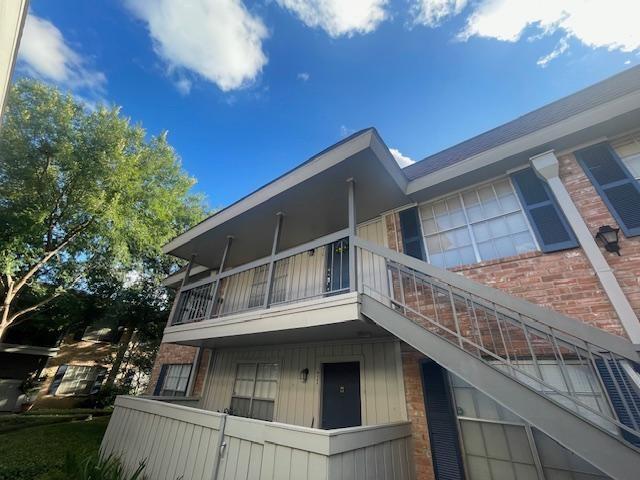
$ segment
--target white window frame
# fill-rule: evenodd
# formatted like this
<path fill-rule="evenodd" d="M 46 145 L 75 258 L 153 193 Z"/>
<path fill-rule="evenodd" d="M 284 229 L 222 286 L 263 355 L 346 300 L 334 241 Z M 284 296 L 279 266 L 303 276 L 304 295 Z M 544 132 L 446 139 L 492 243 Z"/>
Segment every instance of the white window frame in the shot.
<path fill-rule="evenodd" d="M 165 364 L 166 368 L 162 386 L 159 393 L 160 396 L 179 397 L 187 396 L 193 368 L 193 363 L 185 363 L 183 364 Z M 176 387 L 182 378 L 182 374 L 185 368 L 188 366 L 185 390 L 169 389 L 165 388 L 170 377 L 170 369 L 180 367 L 180 372 L 178 376 L 174 376 L 173 378 L 177 378 Z"/>
<path fill-rule="evenodd" d="M 88 396 L 90 393 L 100 373 L 102 367 L 97 365 L 77 365 L 67 364 L 66 369 L 57 387 L 54 395 L 59 396 Z M 82 378 L 77 378 L 78 372 L 73 370 L 81 370 L 90 374 Z M 83 389 L 76 388 L 83 383 L 88 383 Z M 75 378 L 70 378 L 72 373 Z"/>
<path fill-rule="evenodd" d="M 492 220 L 503 217 L 517 212 L 521 212 L 528 231 L 531 236 L 535 247 L 532 251 L 541 251 L 540 246 L 518 194 L 509 175 L 502 175 L 492 179 L 442 195 L 421 203 L 417 204 L 418 215 L 422 236 L 423 244 L 427 262 L 431 264 L 431 259 L 427 243 L 427 236 L 439 235 L 451 231 L 466 227 L 471 243 L 475 258 L 475 263 L 499 260 L 506 257 L 499 257 L 485 260 L 481 258 L 476 239 L 474 235 L 472 226 L 475 224 Z M 500 199 L 493 184 L 502 180 L 507 180 L 515 197 L 519 210 L 515 210 L 504 213 L 477 221 L 472 223 L 469 219 L 466 205 L 464 201 L 463 194 L 470 191 L 476 191 L 490 184 L 495 196 L 500 205 Z M 432 234 L 427 234 L 424 230 L 424 226 L 422 214 L 422 208 L 428 205 L 431 205 L 434 220 L 435 219 L 435 213 L 432 205 L 457 196 L 462 206 L 462 211 L 465 218 L 465 225 L 461 225 L 442 230 Z M 473 264 L 463 264 L 454 266 L 444 266 L 448 269 Z M 492 237 L 491 240 L 504 238 L 504 236 L 499 237 Z"/>
<path fill-rule="evenodd" d="M 252 418 L 253 410 L 253 404 L 254 400 L 266 402 L 273 402 L 273 413 L 271 421 L 276 417 L 276 403 L 280 381 L 280 362 L 272 361 L 239 361 L 235 366 L 235 374 L 233 378 L 233 382 L 231 395 L 231 399 L 229 403 L 230 408 L 234 398 L 240 399 L 249 400 L 248 418 Z M 260 365 L 275 365 L 278 369 L 278 376 L 275 381 L 276 384 L 274 398 L 269 398 L 259 397 L 255 395 L 256 386 L 258 379 L 258 371 Z M 238 374 L 240 367 L 244 365 L 251 365 L 254 367 L 253 380 L 253 387 L 251 395 L 239 395 L 235 394 L 235 384 L 238 379 Z"/>

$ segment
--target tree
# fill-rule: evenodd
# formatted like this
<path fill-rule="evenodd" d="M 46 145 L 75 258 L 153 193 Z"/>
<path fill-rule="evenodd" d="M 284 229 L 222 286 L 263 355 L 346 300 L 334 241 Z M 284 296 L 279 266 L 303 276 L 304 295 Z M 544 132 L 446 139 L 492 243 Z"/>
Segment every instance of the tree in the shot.
<path fill-rule="evenodd" d="M 201 197 L 189 192 L 195 181 L 183 171 L 176 153 L 168 143 L 166 133 L 149 138 L 141 126 L 132 124 L 116 107 L 89 111 L 71 96 L 34 80 L 24 80 L 17 83 L 10 93 L 0 133 L 0 313 L 0 342 L 9 327 L 25 320 L 29 313 L 40 309 L 69 288 L 86 288 L 90 271 L 98 265 L 114 265 L 125 270 L 141 258 L 160 256 L 160 246 L 189 226 L 202 219 L 205 213 Z"/>

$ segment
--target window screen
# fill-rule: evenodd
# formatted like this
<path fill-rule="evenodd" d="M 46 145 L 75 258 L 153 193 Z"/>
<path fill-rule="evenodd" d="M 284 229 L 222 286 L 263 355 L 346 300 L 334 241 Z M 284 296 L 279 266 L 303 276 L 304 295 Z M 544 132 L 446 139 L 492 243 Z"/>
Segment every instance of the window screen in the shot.
<path fill-rule="evenodd" d="M 269 421 L 273 420 L 275 402 L 279 373 L 279 365 L 275 363 L 238 363 L 231 404 L 231 411 L 235 415 Z"/>

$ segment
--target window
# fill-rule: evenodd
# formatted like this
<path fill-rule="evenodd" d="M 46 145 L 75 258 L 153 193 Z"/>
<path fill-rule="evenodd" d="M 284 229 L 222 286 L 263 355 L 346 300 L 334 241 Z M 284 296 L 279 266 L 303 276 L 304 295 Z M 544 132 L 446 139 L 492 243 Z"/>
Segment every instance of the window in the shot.
<path fill-rule="evenodd" d="M 94 386 L 105 369 L 101 367 L 95 366 L 64 365 L 59 367 L 56 378 L 61 371 L 62 375 L 54 393 L 57 395 L 90 395 Z"/>
<path fill-rule="evenodd" d="M 640 180 L 640 134 L 638 134 L 633 137 L 614 142 L 612 146 L 624 164 L 636 180 Z"/>
<path fill-rule="evenodd" d="M 238 364 L 231 402 L 231 411 L 235 415 L 263 420 L 272 421 L 273 417 L 279 372 L 279 365 L 275 363 L 245 363 Z"/>
<path fill-rule="evenodd" d="M 579 478 L 605 480 L 605 476 L 591 465 L 521 419 L 455 375 L 449 376 L 465 459 L 468 480 L 511 478 L 518 480 L 547 480 Z M 582 365 L 569 363 L 563 366 L 580 400 L 601 411 L 608 412 L 608 406 L 599 388 L 597 379 L 593 371 Z M 568 388 L 560 367 L 555 361 L 539 361 L 543 379 L 560 391 L 567 392 Z M 518 361 L 518 368 L 525 370 L 533 369 L 533 363 Z"/>
<path fill-rule="evenodd" d="M 164 376 L 160 381 L 162 386 L 159 392 L 160 395 L 165 396 L 186 396 L 192 365 L 190 364 L 174 364 L 170 365 L 163 365 L 164 372 L 161 372 L 161 377 Z"/>
<path fill-rule="evenodd" d="M 437 201 L 419 206 L 429 263 L 445 268 L 510 256 L 534 250 L 538 248 L 510 180 L 506 178 L 476 188 L 470 189 Z"/>

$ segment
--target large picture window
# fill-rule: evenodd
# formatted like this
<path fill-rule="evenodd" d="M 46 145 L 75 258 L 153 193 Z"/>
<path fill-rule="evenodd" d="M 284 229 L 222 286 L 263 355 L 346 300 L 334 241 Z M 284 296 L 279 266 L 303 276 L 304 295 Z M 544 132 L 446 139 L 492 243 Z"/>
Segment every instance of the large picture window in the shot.
<path fill-rule="evenodd" d="M 100 374 L 105 368 L 95 366 L 66 365 L 59 368 L 59 370 L 63 369 L 64 373 L 55 392 L 56 395 L 89 395 Z"/>
<path fill-rule="evenodd" d="M 238 363 L 231 402 L 231 411 L 235 415 L 269 421 L 273 420 L 276 393 L 279 374 L 279 365 L 275 363 Z"/>
<path fill-rule="evenodd" d="M 163 366 L 166 368 L 162 385 L 159 394 L 163 396 L 186 396 L 190 376 L 191 372 L 192 364 L 172 364 Z"/>
<path fill-rule="evenodd" d="M 510 180 L 506 178 L 482 186 L 463 191 L 440 200 L 421 205 L 420 212 L 426 249 L 429 262 L 437 266 L 447 268 L 515 255 L 537 249 L 533 235 Z"/>

